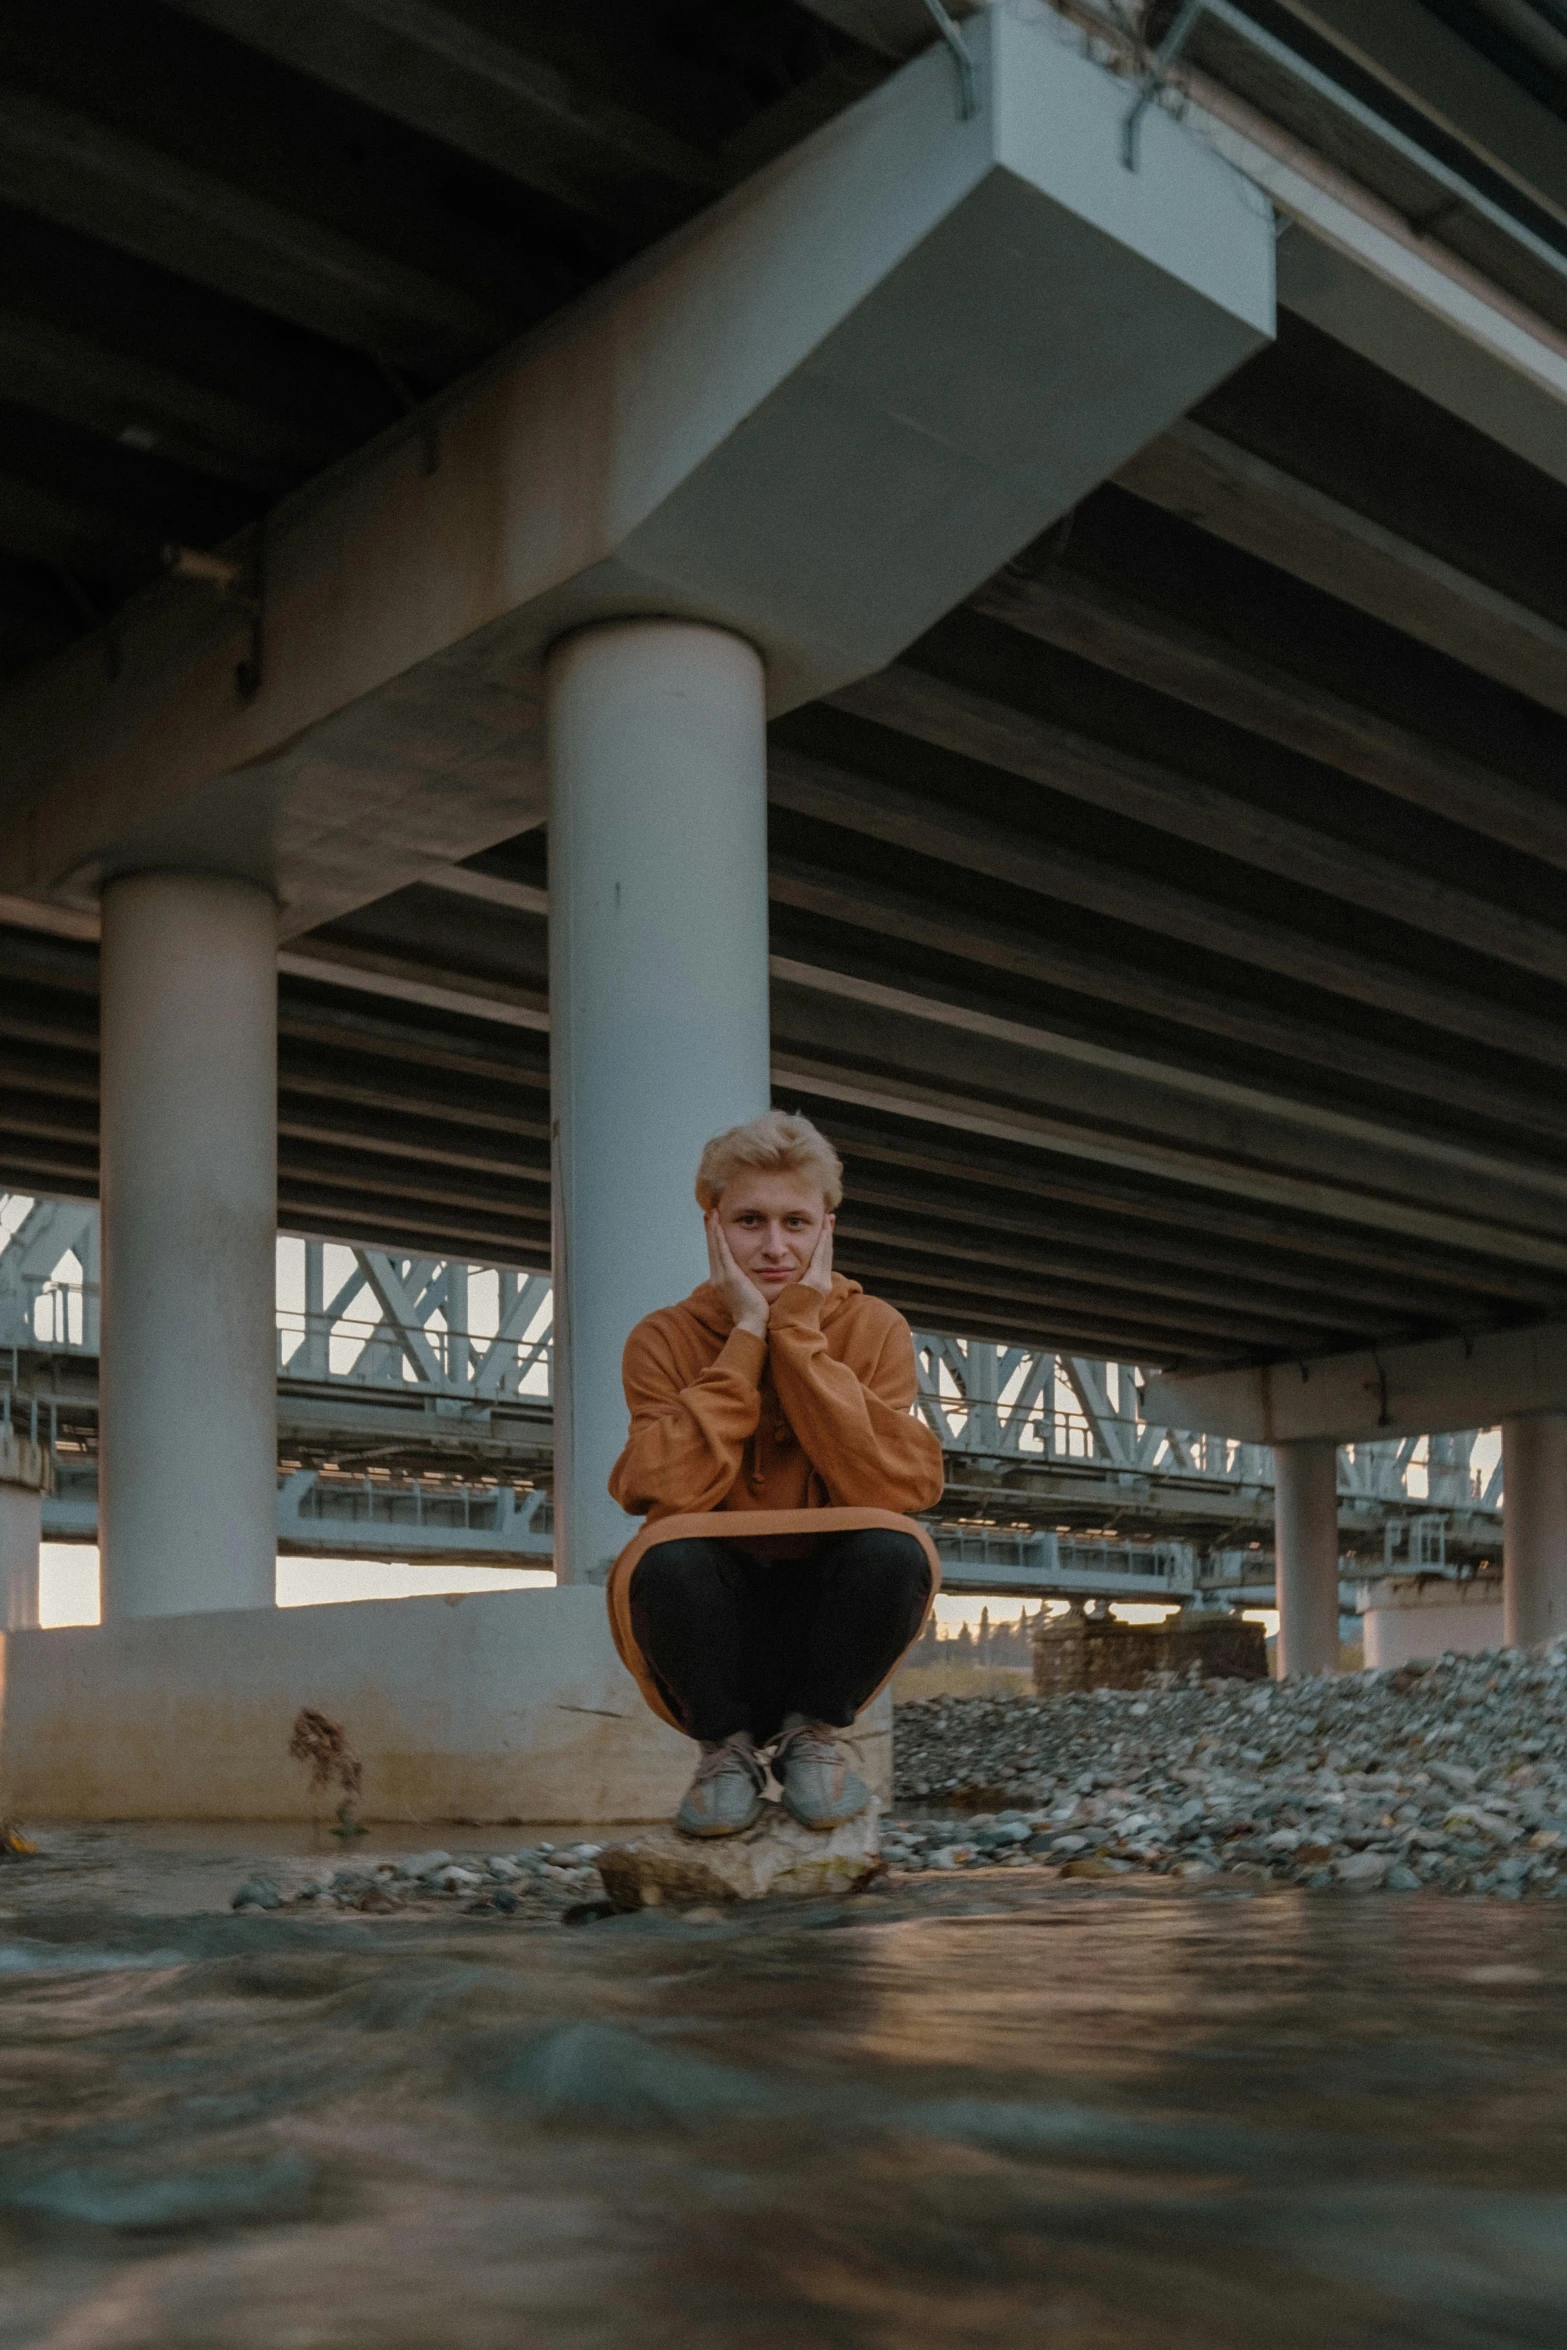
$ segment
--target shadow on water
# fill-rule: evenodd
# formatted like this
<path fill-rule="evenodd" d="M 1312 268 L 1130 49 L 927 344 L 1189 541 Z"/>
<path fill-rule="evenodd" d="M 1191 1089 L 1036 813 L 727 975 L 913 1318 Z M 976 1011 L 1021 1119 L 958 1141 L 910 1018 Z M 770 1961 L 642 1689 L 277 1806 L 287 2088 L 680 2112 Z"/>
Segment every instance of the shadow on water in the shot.
<path fill-rule="evenodd" d="M 661 1914 L 562 1931 L 479 1919 L 423 1923 L 127 1913 L 119 1904 L 33 1907 L 16 1883 L 0 1936 L 0 2350 L 578 2350 L 877 2350 L 1050 2344 L 1051 2350 L 1562 2349 L 1567 2333 L 1567 1920 L 1558 1912 L 1410 1898 L 1198 1895 L 1178 1890 L 929 1888 L 697 1924 Z"/>

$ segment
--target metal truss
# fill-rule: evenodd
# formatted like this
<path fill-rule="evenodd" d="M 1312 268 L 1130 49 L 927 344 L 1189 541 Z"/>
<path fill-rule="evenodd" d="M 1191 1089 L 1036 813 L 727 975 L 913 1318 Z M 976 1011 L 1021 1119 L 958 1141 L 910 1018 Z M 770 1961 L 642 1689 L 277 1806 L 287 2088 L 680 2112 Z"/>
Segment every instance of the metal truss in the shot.
<path fill-rule="evenodd" d="M 548 1401 L 551 1352 L 549 1277 L 444 1260 L 409 1259 L 377 1248 L 333 1249 L 333 1255 L 350 1255 L 353 1265 L 329 1298 L 324 1290 L 328 1244 L 305 1240 L 303 1250 L 304 1307 L 279 1306 L 278 1370 L 287 1382 L 338 1383 L 373 1389 L 413 1390 L 449 1408 L 488 1404 L 525 1395 Z M 496 1301 L 494 1328 L 474 1331 L 472 1293 L 476 1280 L 493 1283 Z"/>
<path fill-rule="evenodd" d="M 98 1352 L 100 1279 L 98 1211 L 89 1202 L 25 1201 L 0 1193 L 0 1233 L 9 1233 L 0 1246 L 0 1347 L 66 1348 L 94 1355 Z"/>
<path fill-rule="evenodd" d="M 334 1397 L 420 1406 L 455 1434 L 522 1404 L 547 1414 L 551 1385 L 551 1286 L 546 1276 L 294 1238 L 283 1243 L 277 1347 L 280 1393 L 327 1403 Z M 1183 1432 L 1140 1417 L 1142 1378 L 1137 1366 L 934 1333 L 917 1332 L 918 1407 L 951 1463 L 1094 1472 L 1108 1491 L 1177 1500 L 1200 1491 L 1257 1502 L 1274 1483 L 1269 1448 Z M 431 1557 L 548 1558 L 551 1538 L 548 1497 L 505 1476 L 477 1483 L 299 1469 L 279 1483 L 279 1541 L 287 1551 L 376 1550 Z M 93 1356 L 99 1343 L 97 1210 L 87 1204 L 0 1199 L 0 1355 L 0 1418 L 8 1412 L 4 1349 Z M 1470 1431 L 1427 1439 L 1423 1493 L 1417 1489 L 1417 1440 L 1345 1446 L 1338 1455 L 1340 1497 L 1383 1519 L 1384 1572 L 1443 1572 L 1449 1516 L 1494 1517 L 1503 1499 L 1499 1464 L 1481 1489 Z M 955 1586 L 1012 1590 L 1109 1588 L 1126 1597 L 1155 1598 L 1200 1588 L 1212 1577 L 1188 1543 L 1072 1543 L 1035 1528 L 951 1523 L 940 1530 Z M 66 1477 L 57 1506 L 80 1533 L 96 1505 Z"/>
<path fill-rule="evenodd" d="M 1188 1433 L 1140 1417 L 1141 1370 L 1136 1366 L 928 1333 L 916 1333 L 920 1411 L 949 1453 L 1078 1466 L 1090 1461 L 1126 1476 L 1270 1489 L 1275 1481 L 1270 1448 Z M 1482 1489 L 1470 1465 L 1478 1430 L 1427 1438 L 1426 1494 L 1417 1493 L 1411 1482 L 1419 1440 L 1351 1445 L 1338 1449 L 1338 1489 L 1345 1498 L 1410 1507 L 1500 1510 L 1502 1489 L 1499 1464 Z"/>

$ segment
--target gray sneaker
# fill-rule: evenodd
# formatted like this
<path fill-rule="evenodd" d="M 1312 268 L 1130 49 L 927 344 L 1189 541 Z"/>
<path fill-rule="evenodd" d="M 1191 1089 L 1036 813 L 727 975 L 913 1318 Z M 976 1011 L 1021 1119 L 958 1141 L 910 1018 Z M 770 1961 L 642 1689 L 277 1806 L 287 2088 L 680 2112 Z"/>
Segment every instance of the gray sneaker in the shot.
<path fill-rule="evenodd" d="M 750 1827 L 760 1814 L 766 1771 L 748 1732 L 736 1733 L 721 1743 L 703 1744 L 701 1762 L 674 1820 L 678 1831 L 690 1837 L 712 1838 L 735 1835 Z"/>
<path fill-rule="evenodd" d="M 808 1828 L 828 1831 L 859 1815 L 871 1801 L 869 1786 L 850 1768 L 847 1751 L 836 1728 L 792 1714 L 787 1717 L 771 1756 L 773 1773 L 780 1783 L 784 1804 L 797 1821 Z"/>

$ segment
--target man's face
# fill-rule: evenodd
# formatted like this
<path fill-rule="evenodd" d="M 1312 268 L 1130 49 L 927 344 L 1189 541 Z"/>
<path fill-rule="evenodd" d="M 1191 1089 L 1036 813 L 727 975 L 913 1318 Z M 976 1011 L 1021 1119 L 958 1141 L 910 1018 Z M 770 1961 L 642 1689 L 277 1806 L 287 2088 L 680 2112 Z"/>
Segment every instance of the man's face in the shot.
<path fill-rule="evenodd" d="M 801 1277 L 808 1267 L 828 1217 L 822 1190 L 801 1175 L 757 1171 L 738 1174 L 726 1186 L 717 1209 L 727 1243 L 738 1266 L 769 1301 Z"/>

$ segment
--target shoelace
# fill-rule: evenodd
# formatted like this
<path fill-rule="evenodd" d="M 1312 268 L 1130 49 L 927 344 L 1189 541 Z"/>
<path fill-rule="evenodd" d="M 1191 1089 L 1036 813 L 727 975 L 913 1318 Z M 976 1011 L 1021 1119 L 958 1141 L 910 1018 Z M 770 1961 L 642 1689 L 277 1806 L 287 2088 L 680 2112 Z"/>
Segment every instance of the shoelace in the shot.
<path fill-rule="evenodd" d="M 846 1763 L 844 1749 L 851 1751 L 857 1764 L 861 1759 L 858 1741 L 847 1738 L 831 1727 L 802 1724 L 782 1734 L 772 1748 L 771 1759 L 775 1777 L 781 1778 L 791 1756 L 798 1753 L 802 1760 L 818 1762 L 825 1766 L 835 1763 Z"/>
<path fill-rule="evenodd" d="M 745 1733 L 736 1733 L 726 1740 L 704 1752 L 695 1775 L 694 1784 L 700 1785 L 725 1771 L 732 1763 L 739 1762 L 751 1777 L 756 1787 L 760 1789 L 765 1783 L 765 1767 Z"/>

